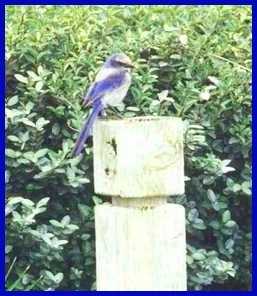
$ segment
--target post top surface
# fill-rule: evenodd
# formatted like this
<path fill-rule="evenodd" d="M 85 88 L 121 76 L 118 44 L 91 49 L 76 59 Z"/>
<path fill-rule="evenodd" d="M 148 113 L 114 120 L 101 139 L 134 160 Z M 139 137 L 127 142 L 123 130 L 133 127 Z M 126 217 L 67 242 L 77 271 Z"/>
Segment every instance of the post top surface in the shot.
<path fill-rule="evenodd" d="M 135 117 L 114 118 L 101 118 L 97 121 L 103 123 L 105 123 L 115 124 L 115 123 L 119 124 L 138 123 L 156 122 L 161 121 L 176 121 L 180 123 L 183 120 L 179 117 L 171 116 L 137 116 Z"/>

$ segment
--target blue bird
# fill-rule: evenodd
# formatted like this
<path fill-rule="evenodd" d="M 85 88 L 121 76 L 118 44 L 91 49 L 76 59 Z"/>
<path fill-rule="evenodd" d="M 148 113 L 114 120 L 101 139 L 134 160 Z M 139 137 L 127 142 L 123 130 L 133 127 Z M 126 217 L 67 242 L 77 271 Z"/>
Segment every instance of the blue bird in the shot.
<path fill-rule="evenodd" d="M 91 106 L 93 107 L 92 111 L 84 125 L 78 137 L 72 152 L 72 156 L 76 156 L 80 154 L 82 150 L 87 139 L 90 135 L 93 125 L 99 114 L 105 115 L 104 109 L 110 106 L 115 107 L 121 105 L 123 100 L 126 95 L 128 90 L 131 83 L 131 70 L 133 67 L 132 63 L 129 57 L 123 53 L 117 53 L 109 57 L 104 64 L 98 73 L 93 84 L 90 87 L 83 101 L 83 106 Z"/>

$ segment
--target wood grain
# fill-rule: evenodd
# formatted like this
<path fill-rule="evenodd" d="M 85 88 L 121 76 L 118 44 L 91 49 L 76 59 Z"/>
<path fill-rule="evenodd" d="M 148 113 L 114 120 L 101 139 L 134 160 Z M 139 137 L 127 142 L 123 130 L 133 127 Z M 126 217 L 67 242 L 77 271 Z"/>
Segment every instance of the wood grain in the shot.
<path fill-rule="evenodd" d="M 94 184 L 96 193 L 111 196 L 117 196 L 127 198 L 155 197 L 184 194 L 184 170 L 183 147 L 183 126 L 180 118 L 170 117 L 137 117 L 119 120 L 98 120 L 94 128 Z"/>

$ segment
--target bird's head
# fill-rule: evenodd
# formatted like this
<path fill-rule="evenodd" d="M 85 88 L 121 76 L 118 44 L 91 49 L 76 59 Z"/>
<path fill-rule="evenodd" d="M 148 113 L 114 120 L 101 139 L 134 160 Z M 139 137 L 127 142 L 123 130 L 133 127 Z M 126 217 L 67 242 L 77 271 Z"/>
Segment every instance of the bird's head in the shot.
<path fill-rule="evenodd" d="M 133 68 L 134 67 L 131 60 L 128 56 L 123 53 L 116 53 L 118 54 L 114 54 L 108 59 L 108 63 L 109 63 L 111 67 L 119 68 L 129 70 Z"/>

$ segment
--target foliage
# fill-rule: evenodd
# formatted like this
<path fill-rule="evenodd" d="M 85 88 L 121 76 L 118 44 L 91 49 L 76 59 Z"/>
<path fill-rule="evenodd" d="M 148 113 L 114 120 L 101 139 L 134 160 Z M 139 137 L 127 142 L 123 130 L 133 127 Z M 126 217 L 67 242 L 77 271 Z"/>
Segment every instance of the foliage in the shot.
<path fill-rule="evenodd" d="M 188 288 L 194 290 L 205 289 L 250 289 L 251 195 L 251 101 L 250 90 L 251 68 L 251 8 L 244 6 L 170 6 L 132 6 L 128 7 L 100 6 L 82 7 L 72 6 L 9 6 L 7 20 L 6 119 L 7 123 L 6 208 L 7 237 L 6 254 L 6 282 L 8 290 L 80 290 L 95 289 L 94 226 L 93 205 L 101 202 L 101 198 L 93 195 L 92 156 L 92 144 L 88 145 L 83 156 L 71 159 L 70 153 L 78 131 L 88 112 L 81 107 L 82 96 L 92 81 L 103 60 L 112 52 L 124 51 L 135 61 L 136 67 L 133 77 L 133 84 L 125 102 L 125 109 L 120 111 L 124 116 L 151 115 L 181 116 L 185 123 L 185 158 L 186 194 L 172 199 L 186 207 L 187 214 L 188 272 Z"/>

